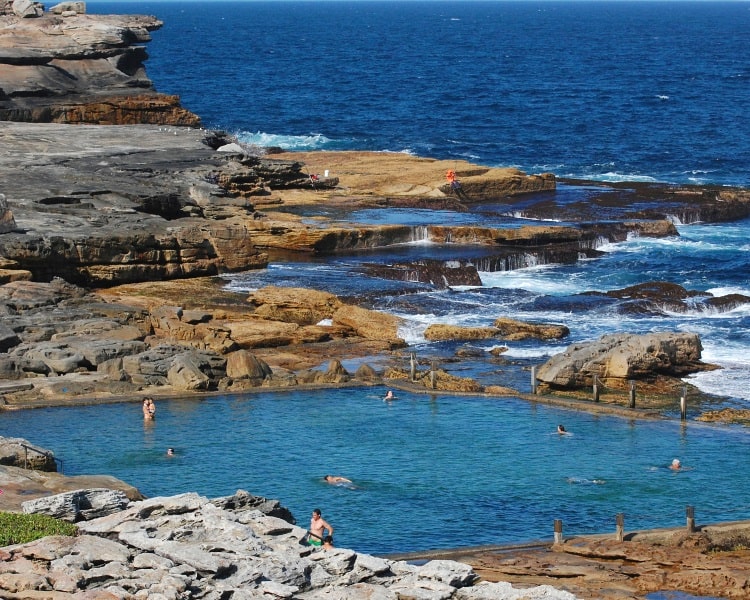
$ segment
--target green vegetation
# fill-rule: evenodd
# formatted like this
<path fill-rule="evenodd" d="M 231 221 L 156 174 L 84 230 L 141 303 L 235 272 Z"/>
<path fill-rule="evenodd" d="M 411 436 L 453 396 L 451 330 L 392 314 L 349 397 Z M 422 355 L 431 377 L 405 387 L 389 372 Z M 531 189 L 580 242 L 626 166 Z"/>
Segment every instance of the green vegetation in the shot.
<path fill-rule="evenodd" d="M 63 535 L 72 536 L 77 534 L 78 528 L 73 524 L 44 515 L 0 512 L 0 547 L 16 544 L 25 543 L 50 535 Z"/>

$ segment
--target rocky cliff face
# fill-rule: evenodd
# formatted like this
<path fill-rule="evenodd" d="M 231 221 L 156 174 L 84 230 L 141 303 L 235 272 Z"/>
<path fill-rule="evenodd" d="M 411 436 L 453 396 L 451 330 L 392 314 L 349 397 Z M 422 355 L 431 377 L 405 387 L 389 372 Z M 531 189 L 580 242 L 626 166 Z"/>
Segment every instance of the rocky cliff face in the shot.
<path fill-rule="evenodd" d="M 163 22 L 151 16 L 127 15 L 97 15 L 79 14 L 86 9 L 83 2 L 62 3 L 61 9 L 40 13 L 38 4 L 17 1 L 0 3 L 0 120 L 34 122 L 111 124 L 163 124 L 198 126 L 201 119 L 180 106 L 178 97 L 156 92 L 144 69 L 147 54 L 143 45 L 150 40 L 150 32 L 161 27 Z"/>

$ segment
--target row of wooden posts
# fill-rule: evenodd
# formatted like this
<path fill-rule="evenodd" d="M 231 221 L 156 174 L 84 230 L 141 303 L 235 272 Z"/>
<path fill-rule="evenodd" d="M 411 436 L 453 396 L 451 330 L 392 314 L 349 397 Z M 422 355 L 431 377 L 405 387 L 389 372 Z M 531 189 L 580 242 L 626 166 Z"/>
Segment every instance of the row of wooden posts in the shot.
<path fill-rule="evenodd" d="M 696 531 L 695 527 L 694 508 L 695 507 L 687 505 L 686 508 L 686 529 L 689 534 Z M 624 541 L 624 513 L 618 513 L 616 516 L 616 541 L 620 542 Z M 559 519 L 554 519 L 554 543 L 558 544 L 563 542 L 563 522 Z"/>
<path fill-rule="evenodd" d="M 680 410 L 681 420 L 686 420 L 687 416 L 687 386 L 683 386 L 682 394 L 680 398 Z M 636 382 L 630 379 L 629 398 L 629 408 L 636 409 Z M 597 375 L 593 375 L 592 400 L 599 403 L 600 397 L 600 383 Z M 537 395 L 537 389 L 536 366 L 531 366 L 531 378 L 532 394 Z"/>
<path fill-rule="evenodd" d="M 687 386 L 683 386 L 683 390 L 680 399 L 680 410 L 681 420 L 685 421 L 687 417 Z M 629 400 L 629 406 L 632 410 L 636 408 L 636 382 L 630 379 Z M 597 375 L 594 375 L 592 390 L 592 398 L 594 402 L 599 402 L 600 398 L 600 383 Z M 410 381 L 414 382 L 416 377 L 417 364 L 416 353 L 412 352 L 410 358 Z M 437 367 L 437 361 L 433 360 L 431 363 L 430 380 L 432 389 L 436 389 Z M 531 366 L 531 382 L 532 394 L 537 395 L 537 387 L 536 366 Z"/>

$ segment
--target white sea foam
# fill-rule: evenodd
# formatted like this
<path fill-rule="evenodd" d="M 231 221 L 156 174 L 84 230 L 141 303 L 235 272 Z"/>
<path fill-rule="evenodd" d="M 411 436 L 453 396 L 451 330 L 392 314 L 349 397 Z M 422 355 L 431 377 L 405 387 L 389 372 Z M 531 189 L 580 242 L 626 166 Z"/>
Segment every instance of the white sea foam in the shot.
<path fill-rule="evenodd" d="M 699 389 L 707 393 L 715 394 L 744 400 L 749 402 L 748 407 L 750 409 L 750 379 L 748 376 L 748 365 L 735 366 L 724 364 L 722 369 L 706 372 L 698 373 L 685 378 L 685 380 Z"/>
<path fill-rule="evenodd" d="M 541 294 L 552 295 L 563 295 L 577 293 L 589 288 L 590 282 L 572 275 L 563 279 L 557 277 L 555 273 L 559 269 L 554 265 L 542 265 L 511 271 L 479 272 L 484 287 L 510 289 L 521 289 Z"/>
<path fill-rule="evenodd" d="M 539 345 L 532 347 L 523 347 L 515 346 L 512 344 L 500 344 L 495 347 L 508 347 L 507 351 L 502 354 L 505 356 L 511 356 L 517 358 L 541 358 L 551 356 L 559 353 L 563 351 L 567 348 L 567 344 L 557 345 Z"/>
<path fill-rule="evenodd" d="M 264 147 L 278 146 L 286 150 L 295 151 L 318 150 L 323 149 L 330 144 L 332 140 L 321 134 L 312 133 L 304 136 L 294 135 L 273 134 L 262 132 L 246 132 L 244 131 L 237 134 L 237 138 L 244 143 Z"/>
<path fill-rule="evenodd" d="M 733 294 L 738 294 L 748 296 L 750 296 L 750 288 L 730 287 L 716 287 L 707 289 L 706 292 L 716 297 L 721 297 Z"/>

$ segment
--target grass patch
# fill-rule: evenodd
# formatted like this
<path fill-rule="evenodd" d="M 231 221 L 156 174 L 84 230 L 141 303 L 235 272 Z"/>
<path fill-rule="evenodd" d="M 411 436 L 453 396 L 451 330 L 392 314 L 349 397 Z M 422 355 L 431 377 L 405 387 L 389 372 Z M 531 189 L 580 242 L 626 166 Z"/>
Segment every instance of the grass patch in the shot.
<path fill-rule="evenodd" d="M 77 534 L 78 529 L 74 524 L 45 515 L 37 514 L 28 514 L 0 512 L 0 547 L 17 544 L 27 543 L 51 535 L 60 535 L 73 536 Z"/>

